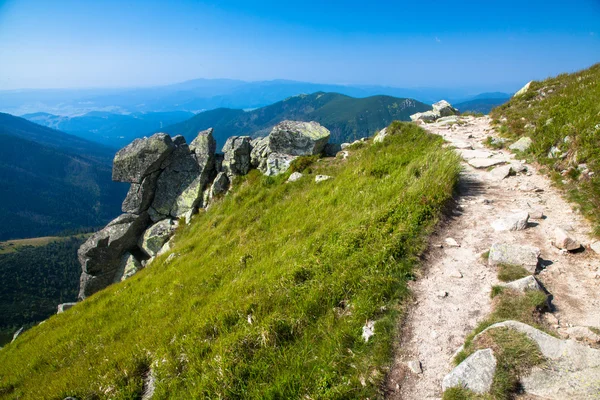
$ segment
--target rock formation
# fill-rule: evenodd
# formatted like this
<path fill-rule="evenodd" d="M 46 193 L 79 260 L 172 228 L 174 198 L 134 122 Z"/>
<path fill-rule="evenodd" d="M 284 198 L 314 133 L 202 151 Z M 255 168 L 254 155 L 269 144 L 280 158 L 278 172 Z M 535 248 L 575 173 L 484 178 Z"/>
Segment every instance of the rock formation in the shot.
<path fill-rule="evenodd" d="M 131 186 L 122 205 L 123 214 L 112 221 L 104 228 L 91 236 L 78 250 L 78 256 L 82 269 L 79 298 L 83 299 L 115 282 L 123 280 L 140 270 L 157 256 L 169 251 L 171 239 L 178 225 L 178 219 L 184 217 L 187 223 L 198 208 L 206 208 L 212 199 L 226 193 L 234 177 L 247 174 L 251 168 L 257 168 L 267 175 L 276 175 L 286 172 L 294 158 L 304 155 L 315 155 L 323 153 L 330 135 L 328 130 L 315 122 L 284 121 L 274 127 L 269 136 L 252 140 L 249 136 L 237 136 L 229 138 L 223 148 L 223 155 L 216 154 L 216 144 L 211 129 L 203 131 L 188 145 L 183 135 L 172 137 L 163 133 L 158 133 L 148 138 L 138 139 L 116 153 L 113 163 L 113 181 L 130 182 Z"/>
<path fill-rule="evenodd" d="M 451 106 L 451 104 L 445 100 L 440 101 L 432 105 L 433 110 L 414 114 L 410 116 L 411 120 L 414 121 L 433 122 L 443 117 L 447 117 L 456 115 L 460 114 L 458 110 Z"/>

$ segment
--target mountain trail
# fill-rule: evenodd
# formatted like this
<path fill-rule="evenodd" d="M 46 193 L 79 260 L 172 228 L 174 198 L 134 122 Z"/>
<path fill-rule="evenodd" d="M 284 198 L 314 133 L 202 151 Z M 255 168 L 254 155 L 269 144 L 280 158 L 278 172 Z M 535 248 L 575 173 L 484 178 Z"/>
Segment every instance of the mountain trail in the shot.
<path fill-rule="evenodd" d="M 463 343 L 465 338 L 491 311 L 491 287 L 498 283 L 496 268 L 488 266 L 484 255 L 494 242 L 505 242 L 538 247 L 541 251 L 542 271 L 536 276 L 551 295 L 555 328 L 560 330 L 572 326 L 600 327 L 600 271 L 598 267 L 599 256 L 587 248 L 591 241 L 589 223 L 564 200 L 548 178 L 539 173 L 536 166 L 520 162 L 510 151 L 487 149 L 483 143 L 488 136 L 496 137 L 490 118 L 461 117 L 457 124 L 437 123 L 424 125 L 425 129 L 441 136 L 462 155 L 464 160 L 455 207 L 448 219 L 431 239 L 430 248 L 425 254 L 423 267 L 411 288 L 414 294 L 414 303 L 410 308 L 400 330 L 394 363 L 386 384 L 387 399 L 438 399 L 442 397 L 441 383 L 444 376 L 453 369 L 452 356 Z M 545 216 L 540 219 L 530 219 L 527 229 L 516 231 L 496 231 L 491 225 L 496 221 L 510 216 L 519 211 L 528 211 L 531 217 L 541 211 Z M 562 228 L 586 247 L 585 251 L 568 253 L 562 252 L 551 244 L 556 227 Z M 503 177 L 502 165 L 511 165 L 514 170 L 523 170 L 513 176 Z M 471 164 L 482 166 L 475 169 Z"/>

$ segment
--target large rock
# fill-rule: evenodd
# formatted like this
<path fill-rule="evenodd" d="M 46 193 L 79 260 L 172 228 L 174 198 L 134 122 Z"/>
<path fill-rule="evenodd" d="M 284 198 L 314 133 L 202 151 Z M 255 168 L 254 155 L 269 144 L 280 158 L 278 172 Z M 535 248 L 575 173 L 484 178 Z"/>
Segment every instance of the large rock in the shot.
<path fill-rule="evenodd" d="M 213 128 L 208 129 L 200 132 L 194 140 L 190 143 L 189 148 L 195 155 L 197 163 L 201 168 L 210 170 L 214 167 L 216 147 L 216 142 L 213 136 Z"/>
<path fill-rule="evenodd" d="M 464 387 L 476 393 L 481 394 L 489 392 L 494 379 L 497 364 L 496 359 L 491 349 L 484 349 L 475 352 L 456 367 L 447 375 L 443 378 L 442 385 L 443 392 L 452 387 Z"/>
<path fill-rule="evenodd" d="M 501 284 L 503 287 L 520 292 L 533 291 L 542 291 L 542 288 L 537 280 L 534 276 L 529 276 L 507 283 Z"/>
<path fill-rule="evenodd" d="M 293 160 L 295 160 L 298 156 L 294 156 L 280 153 L 271 152 L 268 156 L 264 163 L 262 163 L 259 169 L 264 175 L 270 176 L 274 176 L 279 175 L 286 172 L 289 168 Z"/>
<path fill-rule="evenodd" d="M 254 139 L 251 143 L 252 147 L 251 156 L 251 163 L 252 167 L 258 169 L 262 169 L 266 168 L 264 165 L 269 154 L 271 152 L 269 146 L 269 136 Z"/>
<path fill-rule="evenodd" d="M 446 117 L 450 116 L 459 115 L 459 111 L 453 107 L 452 107 L 450 103 L 445 100 L 442 100 L 432 105 L 433 109 L 433 111 L 440 115 L 442 117 Z"/>
<path fill-rule="evenodd" d="M 322 153 L 330 137 L 330 131 L 316 122 L 284 121 L 274 127 L 269 136 L 269 147 L 272 152 L 293 156 L 317 155 Z"/>
<path fill-rule="evenodd" d="M 492 329 L 505 328 L 512 329 L 525 334 L 528 338 L 536 343 L 541 353 L 546 359 L 546 363 L 540 367 L 536 367 L 520 378 L 525 393 L 545 399 L 557 400 L 570 399 L 597 399 L 600 392 L 600 350 L 591 348 L 585 345 L 569 340 L 561 340 L 523 323 L 516 321 L 505 321 L 490 326 L 475 337 L 473 341 L 480 335 Z"/>
<path fill-rule="evenodd" d="M 418 121 L 431 122 L 436 121 L 439 117 L 440 119 L 440 115 L 438 112 L 434 111 L 428 111 L 424 112 L 417 113 L 410 115 L 411 120 L 414 121 Z"/>
<path fill-rule="evenodd" d="M 539 259 L 540 251 L 539 249 L 531 246 L 527 246 L 505 243 L 494 243 L 491 247 L 489 252 L 488 263 L 491 266 L 497 266 L 501 264 L 510 265 L 522 266 L 531 273 L 534 273 L 537 267 Z"/>
<path fill-rule="evenodd" d="M 78 258 L 82 268 L 79 298 L 83 299 L 113 283 L 120 266 L 122 257 L 126 252 L 137 249 L 137 241 L 149 222 L 149 218 L 147 212 L 139 215 L 131 214 L 123 214 L 112 221 L 103 229 L 92 235 L 78 250 Z"/>
<path fill-rule="evenodd" d="M 134 256 L 130 253 L 126 253 L 123 257 L 120 265 L 119 270 L 115 277 L 115 282 L 121 281 L 126 279 L 133 275 L 143 268 L 141 262 Z"/>
<path fill-rule="evenodd" d="M 522 211 L 520 212 L 514 213 L 503 218 L 493 221 L 491 224 L 495 231 L 518 231 L 526 229 L 528 225 L 529 217 L 529 213 L 526 211 Z"/>
<path fill-rule="evenodd" d="M 227 176 L 224 172 L 218 173 L 213 182 L 210 191 L 210 196 L 211 198 L 222 195 L 226 193 L 229 187 L 229 180 Z"/>
<path fill-rule="evenodd" d="M 174 233 L 178 225 L 177 221 L 166 219 L 156 223 L 147 229 L 139 240 L 139 247 L 145 252 L 148 257 L 152 257 L 156 256 L 163 246 L 171 237 Z"/>
<path fill-rule="evenodd" d="M 130 213 L 139 214 L 148 210 L 154 198 L 157 180 L 160 174 L 160 171 L 156 171 L 143 178 L 141 185 L 137 183 L 132 183 L 125 199 L 122 205 L 122 211 L 125 213 Z"/>
<path fill-rule="evenodd" d="M 169 135 L 162 133 L 158 133 L 148 138 L 136 139 L 130 144 L 124 148 L 118 151 L 113 160 L 113 170 L 112 177 L 114 181 L 128 182 L 140 184 L 145 177 L 150 174 L 159 170 L 163 162 L 176 147 Z"/>
<path fill-rule="evenodd" d="M 511 150 L 523 152 L 527 151 L 531 146 L 533 143 L 532 139 L 528 137 L 522 137 L 516 142 L 510 145 L 509 148 Z"/>
<path fill-rule="evenodd" d="M 224 158 L 222 165 L 223 171 L 230 177 L 241 175 L 245 175 L 249 172 L 251 165 L 251 150 L 252 152 L 251 139 L 249 136 L 233 136 L 228 138 L 223 148 Z"/>

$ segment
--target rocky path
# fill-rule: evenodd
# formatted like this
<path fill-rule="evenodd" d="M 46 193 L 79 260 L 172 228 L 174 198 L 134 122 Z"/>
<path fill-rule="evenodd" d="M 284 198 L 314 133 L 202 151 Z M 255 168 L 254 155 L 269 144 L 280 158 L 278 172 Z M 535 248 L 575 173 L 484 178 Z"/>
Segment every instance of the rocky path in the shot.
<path fill-rule="evenodd" d="M 535 246 L 541 250 L 543 270 L 536 276 L 553 296 L 554 312 L 548 316 L 550 323 L 563 333 L 571 326 L 600 326 L 600 256 L 588 249 L 591 241 L 589 224 L 561 196 L 546 177 L 539 174 L 534 166 L 520 162 L 508 151 L 493 151 L 482 145 L 487 136 L 496 136 L 489 117 L 462 117 L 459 124 L 437 123 L 425 125 L 426 130 L 443 136 L 464 158 L 464 170 L 461 176 L 457 204 L 451 215 L 432 239 L 421 274 L 413 286 L 414 302 L 402 327 L 395 361 L 387 383 L 388 399 L 438 399 L 442 397 L 441 383 L 444 376 L 452 370 L 452 355 L 463 344 L 464 339 L 491 310 L 491 286 L 498 283 L 495 268 L 489 267 L 482 256 L 495 241 Z M 558 226 L 586 247 L 584 252 L 562 252 L 551 244 Z M 496 229 L 509 217 L 525 210 L 531 217 L 526 229 L 517 231 L 500 231 Z M 508 166 L 519 173 L 514 176 L 506 176 Z"/>

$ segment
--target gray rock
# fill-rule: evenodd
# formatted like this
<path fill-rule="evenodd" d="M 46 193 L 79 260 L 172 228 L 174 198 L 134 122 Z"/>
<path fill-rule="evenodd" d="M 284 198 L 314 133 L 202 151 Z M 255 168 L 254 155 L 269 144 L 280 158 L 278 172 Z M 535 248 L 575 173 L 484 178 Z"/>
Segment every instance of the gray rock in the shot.
<path fill-rule="evenodd" d="M 414 114 L 413 113 L 410 117 L 413 122 L 419 121 L 428 122 L 432 122 L 436 120 L 440 117 L 440 114 L 434 111 L 425 111 L 427 112 L 422 112 Z"/>
<path fill-rule="evenodd" d="M 408 366 L 409 370 L 415 374 L 420 374 L 423 372 L 421 362 L 418 360 L 412 360 L 407 363 L 407 368 Z"/>
<path fill-rule="evenodd" d="M 22 327 L 20 328 L 14 333 L 12 338 L 11 343 L 15 341 L 19 335 L 23 332 L 24 328 L 25 327 Z"/>
<path fill-rule="evenodd" d="M 224 172 L 230 177 L 241 175 L 246 175 L 250 169 L 251 165 L 251 153 L 252 149 L 251 144 L 251 138 L 248 136 L 235 136 L 228 138 L 223 148 L 224 158 L 222 166 Z"/>
<path fill-rule="evenodd" d="M 501 219 L 496 220 L 491 224 L 495 231 L 518 231 L 526 229 L 528 225 L 529 215 L 528 211 L 522 211 L 511 215 Z"/>
<path fill-rule="evenodd" d="M 269 136 L 269 146 L 271 151 L 277 153 L 294 156 L 316 155 L 322 153 L 330 137 L 330 131 L 316 122 L 284 121 L 274 127 Z"/>
<path fill-rule="evenodd" d="M 523 152 L 525 152 L 530 148 L 533 143 L 532 139 L 528 137 L 522 137 L 516 142 L 510 145 L 509 148 L 511 150 Z"/>
<path fill-rule="evenodd" d="M 517 97 L 521 96 L 526 93 L 527 93 L 531 85 L 532 81 L 530 81 L 526 84 L 513 95 L 513 97 Z"/>
<path fill-rule="evenodd" d="M 342 143 L 340 146 L 342 150 L 344 150 L 351 146 L 351 143 L 350 143 L 344 142 L 346 143 Z"/>
<path fill-rule="evenodd" d="M 154 198 L 157 180 L 160 174 L 160 171 L 156 171 L 144 177 L 141 184 L 136 183 L 132 183 L 125 199 L 122 205 L 122 211 L 125 213 L 130 213 L 139 214 L 148 210 Z"/>
<path fill-rule="evenodd" d="M 461 120 L 460 119 L 458 116 L 448 116 L 444 117 L 437 119 L 436 124 L 441 125 L 449 125 L 457 123 Z"/>
<path fill-rule="evenodd" d="M 266 160 L 271 151 L 269 147 L 269 137 L 265 137 L 263 138 L 259 138 L 252 140 L 251 145 L 252 145 L 251 158 L 251 163 L 252 167 L 258 169 L 262 170 L 266 170 Z"/>
<path fill-rule="evenodd" d="M 590 244 L 591 251 L 592 249 L 595 253 L 600 254 L 600 241 L 595 241 Z"/>
<path fill-rule="evenodd" d="M 487 393 L 491 389 L 497 365 L 496 359 L 491 349 L 479 350 L 471 355 L 444 377 L 442 383 L 443 392 L 452 387 L 463 387 L 479 394 Z"/>
<path fill-rule="evenodd" d="M 118 272 L 115 277 L 115 283 L 126 279 L 133 275 L 143 268 L 141 262 L 137 259 L 130 253 L 125 253 L 121 261 L 120 267 Z"/>
<path fill-rule="evenodd" d="M 533 209 L 528 210 L 530 219 L 544 219 L 544 214 L 542 209 L 540 208 L 533 208 Z"/>
<path fill-rule="evenodd" d="M 378 132 L 375 136 L 373 140 L 374 143 L 382 143 L 388 135 L 387 131 L 387 127 Z"/>
<path fill-rule="evenodd" d="M 497 266 L 501 264 L 522 266 L 531 273 L 534 273 L 538 263 L 538 259 L 541 251 L 537 247 L 519 245 L 506 243 L 494 243 L 491 247 L 489 252 L 488 265 L 493 266 Z"/>
<path fill-rule="evenodd" d="M 77 304 L 76 302 L 66 302 L 68 303 L 63 303 L 58 305 L 57 308 L 57 314 L 60 314 L 66 311 L 71 308 Z"/>
<path fill-rule="evenodd" d="M 165 243 L 169 240 L 174 233 L 178 225 L 177 221 L 169 219 L 165 219 L 149 227 L 139 239 L 139 247 L 150 257 L 156 256 Z"/>
<path fill-rule="evenodd" d="M 124 148 L 118 151 L 113 160 L 113 167 L 112 178 L 116 181 L 136 183 L 142 183 L 143 178 L 150 174 L 159 170 L 163 162 L 176 147 L 169 136 L 163 133 L 158 133 L 148 138 L 136 139 L 130 144 Z"/>
<path fill-rule="evenodd" d="M 194 140 L 190 143 L 189 147 L 190 151 L 194 153 L 196 157 L 196 160 L 201 169 L 209 171 L 215 168 L 215 162 L 216 142 L 213 136 L 213 128 L 208 129 L 200 132 Z"/>
<path fill-rule="evenodd" d="M 319 183 L 330 179 L 333 177 L 326 175 L 316 175 L 315 180 L 316 183 Z"/>
<path fill-rule="evenodd" d="M 534 276 L 528 276 L 521 279 L 516 280 L 508 283 L 501 284 L 503 287 L 520 292 L 533 291 L 537 290 L 538 291 L 542 291 L 540 284 Z"/>
<path fill-rule="evenodd" d="M 492 152 L 480 150 L 464 149 L 459 151 L 463 159 L 467 160 L 476 159 L 485 159 L 490 158 L 493 154 Z"/>
<path fill-rule="evenodd" d="M 287 181 L 290 182 L 294 182 L 302 178 L 303 174 L 299 172 L 293 172 L 289 177 Z"/>
<path fill-rule="evenodd" d="M 220 196 L 226 193 L 229 187 L 229 180 L 227 176 L 223 171 L 217 174 L 214 180 L 210 190 L 210 199 L 216 196 Z"/>
<path fill-rule="evenodd" d="M 484 168 L 489 168 L 489 167 L 505 163 L 505 160 L 497 158 L 474 158 L 469 160 L 468 159 L 468 164 L 475 168 L 479 169 Z"/>
<path fill-rule="evenodd" d="M 293 160 L 295 160 L 298 156 L 294 156 L 280 153 L 273 152 L 268 155 L 263 167 L 258 169 L 263 173 L 268 176 L 276 176 L 286 172 L 289 168 Z"/>
<path fill-rule="evenodd" d="M 600 343 L 600 336 L 587 327 L 581 326 L 573 326 L 575 327 L 570 327 L 566 329 L 566 333 L 569 337 L 574 339 L 578 341 L 582 341 L 589 342 L 593 344 Z"/>
<path fill-rule="evenodd" d="M 441 117 L 445 117 L 457 115 L 459 114 L 459 111 L 453 107 L 452 107 L 450 103 L 445 100 L 442 100 L 432 105 L 433 109 L 433 111 L 440 115 Z"/>
<path fill-rule="evenodd" d="M 500 166 L 493 169 L 490 174 L 491 174 L 492 178 L 499 181 L 504 179 L 508 177 L 515 172 L 513 170 L 510 165 L 506 165 L 504 166 Z"/>
<path fill-rule="evenodd" d="M 113 283 L 121 265 L 121 260 L 124 254 L 136 248 L 138 238 L 147 226 L 149 219 L 147 212 L 139 215 L 133 214 L 123 214 L 112 221 L 103 229 L 92 235 L 78 250 L 78 258 L 82 268 L 82 274 L 80 280 L 80 289 L 79 298 L 83 299 Z"/>
<path fill-rule="evenodd" d="M 535 367 L 525 375 L 520 378 L 525 393 L 547 399 L 557 400 L 570 399 L 597 399 L 600 392 L 600 351 L 570 340 L 562 340 L 549 335 L 526 324 L 516 321 L 505 321 L 490 326 L 475 337 L 474 342 L 478 336 L 491 329 L 504 328 L 513 329 L 525 334 L 538 345 L 540 351 L 547 361 L 543 366 Z"/>
<path fill-rule="evenodd" d="M 552 243 L 557 248 L 566 250 L 571 251 L 579 249 L 581 246 L 581 244 L 570 236 L 563 228 L 557 227 L 554 232 L 554 239 Z"/>

